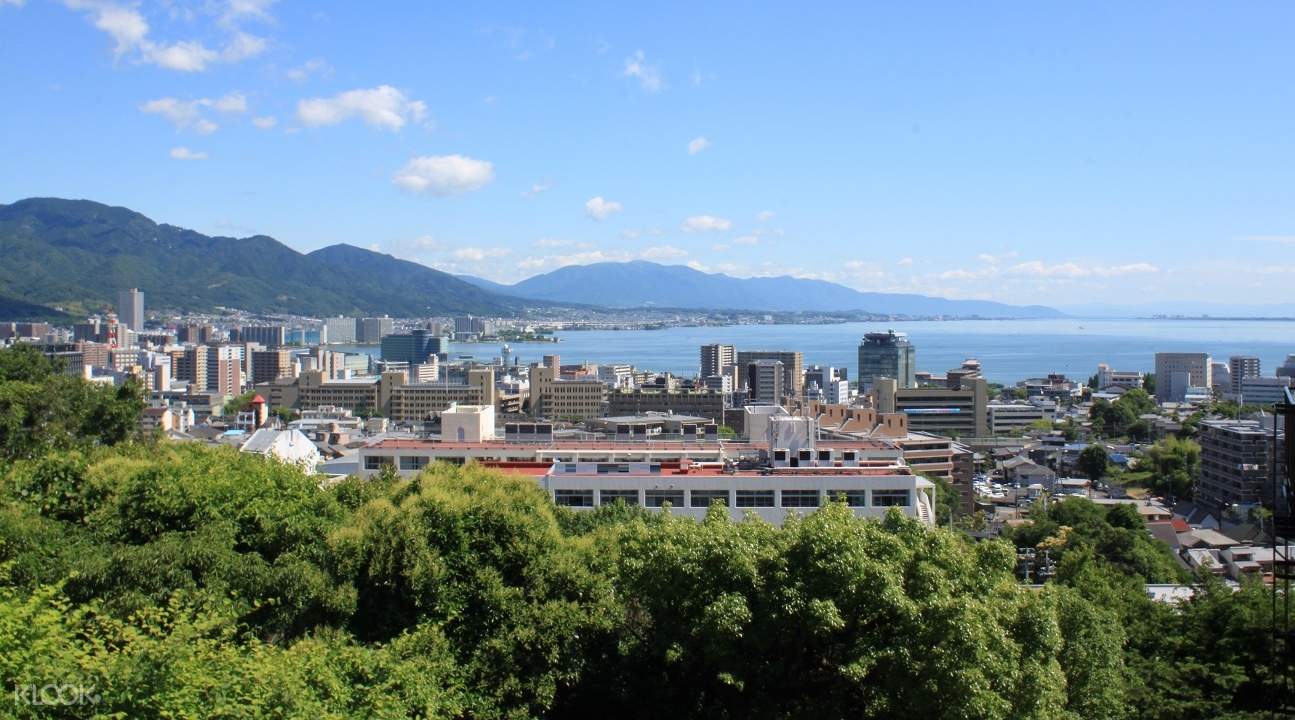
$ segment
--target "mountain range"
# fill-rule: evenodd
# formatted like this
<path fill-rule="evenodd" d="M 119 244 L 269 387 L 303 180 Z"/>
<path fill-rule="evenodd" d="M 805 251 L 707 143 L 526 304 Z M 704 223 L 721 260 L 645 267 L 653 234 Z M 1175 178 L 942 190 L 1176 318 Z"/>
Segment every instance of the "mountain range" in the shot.
<path fill-rule="evenodd" d="M 629 261 L 567 266 L 508 286 L 470 276 L 458 277 L 496 293 L 560 302 L 589 304 L 620 308 L 655 307 L 788 312 L 834 312 L 855 311 L 920 317 L 939 316 L 1009 318 L 1037 318 L 1060 317 L 1063 313 L 1045 306 L 1016 306 L 991 301 L 946 299 L 915 294 L 862 292 L 831 282 L 787 276 L 738 278 L 718 273 L 706 273 L 682 265 L 663 265 L 646 261 Z"/>
<path fill-rule="evenodd" d="M 146 291 L 149 306 L 196 312 L 222 306 L 257 312 L 291 313 L 317 316 L 387 314 L 406 317 L 463 313 L 510 316 L 528 308 L 584 306 L 785 312 L 865 312 L 888 315 L 1017 318 L 1057 317 L 1061 312 L 1044 306 L 1016 306 L 979 300 L 951 300 L 912 294 L 866 293 L 825 281 L 788 277 L 740 278 L 642 261 L 565 267 L 509 285 L 443 272 L 409 261 L 342 243 L 303 254 L 264 234 L 241 238 L 212 236 L 154 221 L 135 211 L 86 200 L 30 198 L 0 207 L 0 316 L 57 315 L 51 306 L 66 306 L 69 311 L 92 311 L 115 303 L 117 291 L 134 286 Z"/>
<path fill-rule="evenodd" d="M 444 313 L 508 314 L 536 304 L 518 298 L 489 292 L 449 274 L 415 263 L 347 245 L 335 245 L 304 254 L 264 235 L 241 238 L 207 236 L 194 231 L 155 222 L 133 210 L 82 200 L 31 198 L 0 207 L 0 299 L 45 305 L 72 304 L 91 310 L 115 303 L 118 290 L 135 286 L 144 290 L 150 306 L 204 311 L 219 306 L 262 312 L 281 312 L 320 316 L 343 314 L 387 314 L 410 317 Z"/>

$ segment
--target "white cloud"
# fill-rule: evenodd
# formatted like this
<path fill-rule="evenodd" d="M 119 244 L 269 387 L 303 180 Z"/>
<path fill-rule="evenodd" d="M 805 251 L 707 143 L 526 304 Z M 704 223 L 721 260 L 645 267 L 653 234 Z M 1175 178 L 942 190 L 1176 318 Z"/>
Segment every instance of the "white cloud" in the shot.
<path fill-rule="evenodd" d="M 626 262 L 638 259 L 656 261 L 676 259 L 687 256 L 688 251 L 669 245 L 648 247 L 638 252 L 619 250 L 609 250 L 589 249 L 582 252 L 543 256 L 530 256 L 520 260 L 515 264 L 519 270 L 532 272 L 571 265 L 584 265 L 605 262 Z M 589 247 L 581 242 L 580 247 Z"/>
<path fill-rule="evenodd" d="M 210 101 L 210 106 L 219 112 L 228 113 L 242 113 L 247 111 L 248 107 L 246 97 L 241 93 L 237 92 L 233 92 L 221 97 Z"/>
<path fill-rule="evenodd" d="M 203 110 L 209 108 L 221 113 L 230 114 L 242 113 L 247 110 L 246 98 L 241 93 L 233 92 L 219 98 L 203 98 L 192 100 L 181 100 L 171 97 L 161 98 L 149 101 L 139 106 L 142 112 L 159 115 L 171 122 L 179 130 L 192 130 L 201 134 L 209 134 L 218 129 L 218 125 L 204 116 Z"/>
<path fill-rule="evenodd" d="M 655 93 L 660 91 L 663 87 L 663 81 L 659 69 L 655 66 L 647 64 L 645 60 L 645 55 L 642 50 L 638 50 L 630 57 L 625 60 L 623 74 L 626 77 L 636 78 L 641 88 L 646 91 Z"/>
<path fill-rule="evenodd" d="M 571 247 L 584 248 L 589 248 L 593 246 L 586 242 L 580 242 L 568 239 L 550 238 L 541 238 L 533 243 L 534 247 L 545 248 Z"/>
<path fill-rule="evenodd" d="M 194 151 L 187 147 L 183 146 L 179 146 L 171 149 L 169 155 L 172 159 L 179 160 L 204 160 L 208 158 L 206 151 Z"/>
<path fill-rule="evenodd" d="M 263 9 L 270 3 L 251 0 L 229 2 L 219 23 L 230 33 L 230 39 L 222 49 L 217 51 L 196 40 L 184 40 L 172 42 L 158 42 L 149 38 L 151 28 L 142 14 L 133 6 L 108 0 L 64 0 L 64 4 L 71 9 L 87 13 L 95 27 L 110 36 L 114 42 L 113 54 L 118 59 L 130 57 L 136 61 L 182 72 L 199 72 L 205 70 L 213 63 L 219 61 L 234 63 L 259 55 L 267 46 L 267 41 L 239 29 L 235 20 L 248 14 L 242 11 L 231 12 L 235 6 L 256 4 L 261 7 L 259 18 L 269 20 Z"/>
<path fill-rule="evenodd" d="M 276 0 L 228 0 L 220 22 L 226 25 L 232 25 L 240 20 L 247 18 L 264 21 L 268 21 L 272 19 L 268 12 L 269 7 L 275 4 Z"/>
<path fill-rule="evenodd" d="M 733 240 L 733 243 L 739 245 L 745 245 L 750 246 L 759 244 L 759 237 L 755 235 L 746 235 L 738 237 Z"/>
<path fill-rule="evenodd" d="M 74 9 L 90 10 L 94 14 L 93 22 L 96 28 L 110 35 L 116 43 L 114 54 L 120 57 L 144 45 L 149 31 L 148 24 L 141 14 L 134 9 L 105 3 L 86 2 L 78 1 L 68 2 L 68 6 Z"/>
<path fill-rule="evenodd" d="M 544 182 L 532 184 L 529 189 L 522 191 L 522 197 L 533 197 L 552 189 L 553 186 L 551 182 L 546 181 Z"/>
<path fill-rule="evenodd" d="M 186 72 L 197 72 L 205 70 L 208 64 L 217 59 L 218 53 L 207 48 L 202 43 L 195 41 L 185 41 L 169 45 L 153 46 L 148 49 L 146 56 L 150 61 L 164 68 Z"/>
<path fill-rule="evenodd" d="M 1017 258 L 1020 254 L 1015 251 L 1010 251 L 997 255 L 985 253 L 978 254 L 976 257 L 982 262 L 993 265 Z"/>
<path fill-rule="evenodd" d="M 315 75 L 326 76 L 332 74 L 332 67 L 322 58 L 314 58 L 309 60 L 297 67 L 289 69 L 286 73 L 287 77 L 295 82 L 303 82 Z"/>
<path fill-rule="evenodd" d="M 444 156 L 422 156 L 413 158 L 394 175 L 393 182 L 399 186 L 416 193 L 426 192 L 438 196 L 448 196 L 478 190 L 493 180 L 494 174 L 492 163 L 456 154 Z"/>
<path fill-rule="evenodd" d="M 644 250 L 640 253 L 640 257 L 646 260 L 662 260 L 675 259 L 687 256 L 688 252 L 680 248 L 668 245 L 650 247 Z"/>
<path fill-rule="evenodd" d="M 700 262 L 696 260 L 691 260 L 686 263 L 686 266 L 692 269 L 696 270 L 700 272 L 709 272 L 709 268 Z"/>
<path fill-rule="evenodd" d="M 25 4 L 25 0 L 0 0 L 0 6 L 9 5 L 16 7 L 21 7 Z"/>
<path fill-rule="evenodd" d="M 912 266 L 914 262 L 912 257 L 904 257 L 897 261 L 897 264 L 901 266 Z"/>
<path fill-rule="evenodd" d="M 730 249 L 732 247 L 728 244 L 724 243 L 716 243 L 711 246 L 711 250 L 715 252 L 724 252 Z"/>
<path fill-rule="evenodd" d="M 240 31 L 235 33 L 229 43 L 222 49 L 220 57 L 224 62 L 235 63 L 258 56 L 267 48 L 268 42 L 263 38 Z"/>
<path fill-rule="evenodd" d="M 401 91 L 389 85 L 382 85 L 371 89 L 358 89 L 344 92 L 329 98 L 312 98 L 300 100 L 297 106 L 298 119 L 305 125 L 312 126 L 334 125 L 358 116 L 368 125 L 399 131 L 407 122 L 421 122 L 427 113 L 425 102 L 410 99 Z"/>
<path fill-rule="evenodd" d="M 600 221 L 615 213 L 619 212 L 624 208 L 620 202 L 606 200 L 601 196 L 597 196 L 592 198 L 585 203 L 585 211 L 587 216 Z"/>
<path fill-rule="evenodd" d="M 1102 277 L 1112 277 L 1133 274 L 1153 273 L 1159 271 L 1156 266 L 1143 262 L 1114 266 L 1082 265 L 1072 262 L 1067 262 L 1050 265 L 1040 261 L 1028 261 L 1008 268 L 1007 273 L 1011 275 L 1019 275 L 1054 278 L 1080 278 L 1093 276 Z"/>
<path fill-rule="evenodd" d="M 688 152 L 690 155 L 694 155 L 710 147 L 711 143 L 705 136 L 700 136 L 688 142 Z"/>
<path fill-rule="evenodd" d="M 252 119 L 252 124 L 257 128 L 265 130 L 271 129 L 277 125 L 277 118 L 273 116 L 266 116 L 262 117 L 256 117 Z"/>
<path fill-rule="evenodd" d="M 585 252 L 561 255 L 530 257 L 518 261 L 517 267 L 522 270 L 538 270 L 553 267 L 561 267 L 569 265 L 583 265 L 604 262 L 624 262 L 635 258 L 630 254 L 622 251 L 615 251 L 605 252 L 601 250 L 590 250 Z"/>
<path fill-rule="evenodd" d="M 1143 262 L 1114 266 L 1097 266 L 1093 268 L 1094 274 L 1104 277 L 1111 277 L 1135 274 L 1150 274 L 1159 272 L 1159 268 L 1152 264 Z"/>
<path fill-rule="evenodd" d="M 438 239 L 431 235 L 424 235 L 417 238 L 413 242 L 414 246 L 422 250 L 431 251 L 439 251 L 445 249 L 446 245 Z"/>
<path fill-rule="evenodd" d="M 489 258 L 503 257 L 511 253 L 511 250 L 506 248 L 489 248 L 465 247 L 456 250 L 451 254 L 457 259 L 472 262 L 479 262 Z"/>
<path fill-rule="evenodd" d="M 775 213 L 772 211 L 766 210 L 759 212 L 756 216 L 756 220 L 760 222 L 766 222 L 773 219 L 775 217 Z"/>
<path fill-rule="evenodd" d="M 682 226 L 683 230 L 689 232 L 724 231 L 731 229 L 732 225 L 731 221 L 727 219 L 708 215 L 699 215 L 686 218 Z"/>

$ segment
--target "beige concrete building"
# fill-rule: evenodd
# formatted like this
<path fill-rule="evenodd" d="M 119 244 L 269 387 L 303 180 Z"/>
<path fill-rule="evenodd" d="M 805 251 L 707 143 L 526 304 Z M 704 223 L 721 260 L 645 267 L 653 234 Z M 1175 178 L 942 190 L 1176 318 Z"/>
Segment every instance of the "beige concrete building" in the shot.
<path fill-rule="evenodd" d="M 380 376 L 345 379 L 325 379 L 320 370 L 311 370 L 301 374 L 297 383 L 298 396 L 297 402 L 300 407 L 316 407 L 328 405 L 347 408 L 355 411 L 381 415 L 389 415 L 393 390 L 405 384 L 405 374 L 401 372 L 384 373 Z"/>
<path fill-rule="evenodd" d="M 640 389 L 614 391 L 609 394 L 607 414 L 615 416 L 632 415 L 640 415 L 649 412 L 669 413 L 709 418 L 717 423 L 723 423 L 724 397 L 723 392 L 709 389 L 682 389 L 670 391 L 638 388 Z"/>
<path fill-rule="evenodd" d="M 259 385 L 281 377 L 289 377 L 294 374 L 291 352 L 287 350 L 265 350 L 261 351 L 253 351 L 251 360 L 252 374 L 252 381 L 254 385 Z M 330 377 L 326 372 L 324 378 Z"/>
<path fill-rule="evenodd" d="M 553 419 L 580 421 L 604 415 L 606 406 L 606 385 L 598 379 L 571 380 L 556 380 L 553 366 L 535 366 L 530 369 L 530 407 L 532 415 Z"/>
<path fill-rule="evenodd" d="M 1155 353 L 1155 363 L 1156 399 L 1160 402 L 1182 402 L 1188 387 L 1212 388 L 1212 362 L 1209 353 Z"/>
<path fill-rule="evenodd" d="M 976 377 L 949 381 L 953 387 L 897 388 L 894 379 L 882 378 L 875 383 L 874 394 L 877 409 L 882 413 L 901 412 L 907 416 L 908 426 L 913 431 L 960 437 L 983 437 L 988 433 L 987 384 L 985 379 Z"/>
<path fill-rule="evenodd" d="M 493 405 L 455 405 L 441 413 L 441 437 L 448 442 L 473 443 L 488 442 L 496 439 L 495 428 L 495 409 Z"/>
<path fill-rule="evenodd" d="M 456 405 L 487 405 L 493 408 L 497 401 L 493 368 L 486 367 L 469 370 L 467 384 L 443 382 L 409 384 L 396 388 L 393 392 L 390 405 L 389 418 L 399 422 L 426 420 Z"/>

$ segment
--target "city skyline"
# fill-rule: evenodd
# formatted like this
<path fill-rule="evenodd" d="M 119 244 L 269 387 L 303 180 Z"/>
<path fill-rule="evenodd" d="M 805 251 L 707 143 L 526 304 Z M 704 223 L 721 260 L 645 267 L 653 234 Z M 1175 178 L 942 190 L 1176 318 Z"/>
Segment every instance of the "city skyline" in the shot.
<path fill-rule="evenodd" d="M 20 111 L 0 119 L 0 153 L 16 171 L 0 179 L 0 202 L 36 195 L 83 197 L 137 209 L 159 220 L 222 235 L 268 234 L 304 251 L 343 241 L 446 270 L 510 282 L 570 263 L 646 259 L 739 276 L 786 274 L 830 280 L 858 289 L 1065 306 L 1107 299 L 1149 302 L 1183 300 L 1207 273 L 1219 295 L 1250 303 L 1286 302 L 1295 228 L 1289 183 L 1291 99 L 1277 92 L 1295 56 L 1282 34 L 1293 11 L 1273 3 L 1239 10 L 1156 6 L 1068 9 L 932 7 L 921 13 L 852 8 L 738 13 L 730 7 L 691 8 L 688 17 L 620 7 L 607 19 L 547 8 L 413 9 L 378 17 L 359 8 L 264 2 L 177 4 L 0 2 L 0 55 L 15 79 L 8 98 Z"/>

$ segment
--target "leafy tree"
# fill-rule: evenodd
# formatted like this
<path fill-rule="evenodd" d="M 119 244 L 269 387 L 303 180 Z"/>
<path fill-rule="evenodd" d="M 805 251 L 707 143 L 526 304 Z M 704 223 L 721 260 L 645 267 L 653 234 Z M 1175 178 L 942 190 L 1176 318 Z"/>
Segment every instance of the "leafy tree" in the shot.
<path fill-rule="evenodd" d="M 1199 445 L 1190 439 L 1181 439 L 1173 436 L 1162 439 L 1146 450 L 1144 460 L 1152 472 L 1150 487 L 1157 493 L 1171 499 L 1190 498 L 1195 479 L 1199 474 L 1201 449 Z"/>
<path fill-rule="evenodd" d="M 132 380 L 119 387 L 103 386 L 57 372 L 57 365 L 47 360 L 34 348 L 22 345 L 0 351 L 0 459 L 11 460 L 36 457 L 52 451 L 117 444 L 135 439 L 139 434 L 139 418 L 144 406 L 143 390 Z"/>
<path fill-rule="evenodd" d="M 1150 395 L 1154 395 L 1156 392 L 1156 377 L 1154 373 L 1147 373 L 1143 374 L 1142 389 Z"/>
<path fill-rule="evenodd" d="M 1104 446 L 1093 442 L 1080 452 L 1078 459 L 1078 466 L 1090 480 L 1096 482 L 1106 475 L 1109 459 L 1108 454 Z"/>
<path fill-rule="evenodd" d="M 1067 569 L 1067 559 L 1074 565 L 1097 564 L 1137 578 L 1142 582 L 1176 582 L 1184 579 L 1184 574 L 1168 547 L 1152 538 L 1146 531 L 1145 522 L 1131 504 L 1116 504 L 1107 509 L 1084 498 L 1074 497 L 1047 503 L 1046 509 L 1036 511 L 1032 516 L 1032 523 L 1008 533 L 1017 547 L 1038 547 L 1045 543 L 1059 564 L 1061 574 L 1073 576 L 1079 572 L 1078 568 Z"/>
<path fill-rule="evenodd" d="M 595 711 L 627 717 L 798 717 L 810 715 L 916 718 L 1060 716 L 1070 705 L 1066 685 L 1084 688 L 1121 663 L 1119 627 L 1108 623 L 1115 642 L 1087 642 L 1083 617 L 1063 628 L 1060 593 L 1026 591 L 1011 579 L 1012 549 L 999 541 L 971 545 L 946 530 L 927 531 L 895 512 L 880 523 L 858 520 L 843 504 L 835 503 L 807 517 L 787 522 L 781 529 L 756 520 L 734 524 L 725 509 L 713 508 L 703 523 L 672 517 L 656 524 L 632 522 L 615 535 L 603 535 L 607 553 L 617 557 L 620 594 L 626 598 L 628 615 L 604 662 L 596 663 L 566 710 Z M 1094 703 L 1120 707 L 1120 684 Z M 1068 641 L 1092 651 L 1061 653 Z"/>

